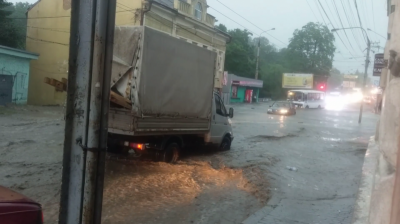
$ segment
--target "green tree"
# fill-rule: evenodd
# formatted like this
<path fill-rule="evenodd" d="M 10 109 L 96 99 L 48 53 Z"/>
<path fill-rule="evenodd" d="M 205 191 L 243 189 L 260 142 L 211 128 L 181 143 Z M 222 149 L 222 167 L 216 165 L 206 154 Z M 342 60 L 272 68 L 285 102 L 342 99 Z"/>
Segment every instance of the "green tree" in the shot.
<path fill-rule="evenodd" d="M 255 47 L 251 43 L 251 33 L 246 30 L 235 29 L 227 31 L 232 36 L 232 41 L 227 46 L 226 52 L 225 69 L 231 73 L 241 76 L 246 77 L 254 77 L 255 73 Z"/>
<path fill-rule="evenodd" d="M 286 70 L 282 65 L 278 64 L 269 64 L 267 65 L 263 65 L 261 69 L 262 73 L 261 74 L 261 79 L 264 81 L 263 88 L 261 91 L 261 96 L 264 97 L 269 97 L 273 99 L 280 99 L 285 96 L 285 91 L 282 87 L 282 75 Z"/>
<path fill-rule="evenodd" d="M 7 18 L 14 12 L 6 9 L 11 6 L 12 6 L 12 3 L 8 3 L 8 2 L 4 0 L 0 0 L 0 26 L 2 30 L 1 29 L 0 36 L 0 45 L 2 45 L 15 48 L 18 47 L 18 32 L 12 20 L 13 19 Z"/>
<path fill-rule="evenodd" d="M 226 33 L 228 32 L 228 30 L 226 26 L 222 24 L 220 24 L 215 27 L 216 28 Z"/>
<path fill-rule="evenodd" d="M 26 13 L 29 8 L 32 5 L 26 2 L 18 2 L 8 7 L 7 6 L 7 10 L 12 11 L 12 13 L 8 18 L 12 19 L 12 23 L 13 23 L 17 33 L 17 48 L 24 49 L 25 49 L 26 43 L 26 38 L 27 24 Z"/>
<path fill-rule="evenodd" d="M 313 73 L 315 75 L 329 75 L 329 71 L 331 70 L 335 49 L 336 49 L 334 45 L 335 37 L 327 27 L 317 23 L 310 22 L 299 30 L 295 30 L 293 36 L 290 40 L 290 45 L 289 43 L 287 58 L 291 66 L 291 70 L 299 72 Z"/>

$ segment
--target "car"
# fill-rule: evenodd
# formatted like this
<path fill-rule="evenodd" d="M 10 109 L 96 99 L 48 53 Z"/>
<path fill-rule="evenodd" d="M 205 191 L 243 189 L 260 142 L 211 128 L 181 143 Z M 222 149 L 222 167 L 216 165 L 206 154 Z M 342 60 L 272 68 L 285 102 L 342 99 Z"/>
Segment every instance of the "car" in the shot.
<path fill-rule="evenodd" d="M 5 224 L 43 224 L 43 217 L 42 208 L 40 204 L 25 196 L 21 194 L 11 190 L 3 186 L 0 186 L 0 223 Z"/>
<path fill-rule="evenodd" d="M 293 103 L 289 101 L 275 101 L 270 107 L 267 112 L 269 114 L 289 115 L 294 115 L 296 114 L 296 110 L 295 107 Z"/>
<path fill-rule="evenodd" d="M 373 100 L 372 101 L 372 97 L 368 96 L 366 96 L 363 98 L 363 102 L 369 104 L 371 104 Z"/>

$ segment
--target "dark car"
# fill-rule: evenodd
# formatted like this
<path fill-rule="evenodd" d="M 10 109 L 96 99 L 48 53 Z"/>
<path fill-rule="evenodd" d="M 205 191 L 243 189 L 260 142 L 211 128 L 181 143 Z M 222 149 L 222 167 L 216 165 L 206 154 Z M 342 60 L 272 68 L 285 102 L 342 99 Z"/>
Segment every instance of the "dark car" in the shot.
<path fill-rule="evenodd" d="M 267 112 L 269 114 L 289 115 L 294 115 L 296 114 L 296 110 L 295 107 L 293 103 L 289 101 L 275 101 L 270 107 Z"/>
<path fill-rule="evenodd" d="M 40 204 L 30 199 L 25 196 L 2 186 L 0 186 L 0 224 L 43 224 L 43 218 L 42 209 Z"/>

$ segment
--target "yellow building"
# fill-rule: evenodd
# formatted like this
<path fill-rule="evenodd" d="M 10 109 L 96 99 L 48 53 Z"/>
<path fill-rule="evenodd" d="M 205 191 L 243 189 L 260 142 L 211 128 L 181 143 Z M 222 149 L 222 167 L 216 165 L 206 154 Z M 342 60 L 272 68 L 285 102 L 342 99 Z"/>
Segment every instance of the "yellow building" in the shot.
<path fill-rule="evenodd" d="M 60 81 L 68 76 L 69 39 L 71 4 L 71 0 L 40 0 L 32 6 L 27 13 L 27 39 L 26 47 L 28 51 L 36 52 L 42 56 L 38 60 L 32 62 L 31 65 L 28 100 L 28 104 L 43 105 L 59 105 L 65 103 L 66 92 L 58 91 L 53 87 L 44 83 L 44 78 L 49 77 Z M 116 26 L 123 25 L 141 25 L 142 12 L 149 8 L 151 9 L 143 15 L 143 24 L 199 46 L 217 52 L 218 56 L 215 87 L 221 90 L 223 75 L 226 44 L 230 39 L 229 35 L 219 30 L 214 27 L 215 17 L 207 13 L 207 4 L 206 0 L 154 0 L 149 2 L 145 2 L 141 0 L 117 0 L 116 19 Z"/>

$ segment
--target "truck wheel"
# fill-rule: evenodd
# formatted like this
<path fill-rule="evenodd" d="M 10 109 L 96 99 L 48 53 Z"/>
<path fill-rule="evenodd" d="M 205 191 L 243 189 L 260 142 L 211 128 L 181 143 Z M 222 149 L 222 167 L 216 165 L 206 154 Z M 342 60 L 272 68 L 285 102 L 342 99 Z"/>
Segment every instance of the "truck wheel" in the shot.
<path fill-rule="evenodd" d="M 163 154 L 163 158 L 162 160 L 167 163 L 175 163 L 177 162 L 179 157 L 180 149 L 179 145 L 176 143 L 170 143 L 165 149 Z"/>
<path fill-rule="evenodd" d="M 225 136 L 219 148 L 221 151 L 230 150 L 231 146 L 231 139 L 227 136 Z"/>

